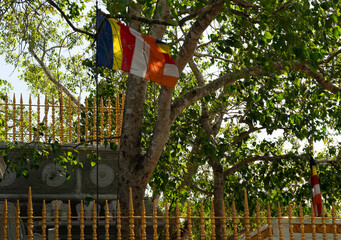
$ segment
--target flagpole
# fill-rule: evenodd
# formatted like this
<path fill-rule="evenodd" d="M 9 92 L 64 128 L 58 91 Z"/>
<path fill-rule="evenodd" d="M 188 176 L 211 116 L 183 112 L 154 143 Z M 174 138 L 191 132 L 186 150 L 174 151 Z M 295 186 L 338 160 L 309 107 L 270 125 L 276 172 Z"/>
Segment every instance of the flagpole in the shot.
<path fill-rule="evenodd" d="M 96 43 L 95 44 L 95 53 L 96 51 L 95 58 L 95 71 L 96 91 L 96 110 L 95 108 L 96 114 L 96 125 L 97 123 L 96 130 L 96 185 L 97 185 L 96 189 L 97 215 L 98 217 L 99 215 L 99 168 L 99 144 L 98 140 L 99 132 L 99 123 L 98 108 L 99 104 L 98 93 L 98 77 L 97 48 L 98 41 L 95 38 Z M 96 33 L 96 38 L 97 38 L 98 15 L 98 0 L 96 0 L 96 27 L 95 25 Z M 98 221 L 96 221 L 97 223 L 98 225 Z"/>

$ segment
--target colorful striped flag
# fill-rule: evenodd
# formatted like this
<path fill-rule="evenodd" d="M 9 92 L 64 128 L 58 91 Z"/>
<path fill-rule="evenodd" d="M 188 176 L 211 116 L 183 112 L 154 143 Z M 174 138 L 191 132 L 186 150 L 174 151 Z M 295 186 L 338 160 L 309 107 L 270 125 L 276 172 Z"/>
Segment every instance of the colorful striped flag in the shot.
<path fill-rule="evenodd" d="M 311 178 L 312 198 L 314 211 L 316 217 L 322 213 L 322 201 L 320 187 L 318 179 L 316 165 L 315 161 L 312 156 L 310 159 L 311 177 Z"/>
<path fill-rule="evenodd" d="M 170 48 L 163 42 L 154 38 L 144 35 L 112 18 L 108 18 L 102 14 L 98 14 L 98 21 L 97 52 L 97 62 L 98 66 L 102 66 L 117 70 L 121 70 L 160 84 L 172 88 L 176 85 L 179 75 L 178 69 L 173 59 L 170 54 Z"/>

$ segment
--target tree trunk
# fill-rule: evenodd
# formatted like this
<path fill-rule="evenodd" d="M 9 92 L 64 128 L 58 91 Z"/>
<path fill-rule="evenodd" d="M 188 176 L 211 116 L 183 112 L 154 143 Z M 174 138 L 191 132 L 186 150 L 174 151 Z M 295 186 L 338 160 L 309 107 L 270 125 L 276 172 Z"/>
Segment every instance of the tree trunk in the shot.
<path fill-rule="evenodd" d="M 211 159 L 210 159 L 212 166 L 214 174 L 214 204 L 215 216 L 218 217 L 225 217 L 227 213 L 223 212 L 224 192 L 224 174 L 222 165 L 217 161 L 213 158 Z M 215 222 L 216 232 L 216 239 L 218 240 L 222 240 L 223 238 L 223 226 L 224 228 L 223 219 L 218 218 Z"/>

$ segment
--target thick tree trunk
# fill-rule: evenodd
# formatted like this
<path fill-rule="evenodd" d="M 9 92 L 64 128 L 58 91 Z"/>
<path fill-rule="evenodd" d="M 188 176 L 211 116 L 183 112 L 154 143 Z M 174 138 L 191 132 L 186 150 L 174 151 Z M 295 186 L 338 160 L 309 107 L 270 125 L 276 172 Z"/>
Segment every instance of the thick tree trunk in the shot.
<path fill-rule="evenodd" d="M 211 162 L 214 174 L 214 204 L 215 216 L 218 217 L 222 217 L 226 216 L 226 214 L 223 210 L 224 194 L 224 174 L 222 165 L 217 161 L 214 159 L 210 159 Z M 223 227 L 224 227 L 223 223 L 223 219 L 222 219 L 217 218 L 215 222 L 216 222 L 216 239 L 218 240 L 222 240 L 223 238 Z"/>
<path fill-rule="evenodd" d="M 126 99 L 124 113 L 122 134 L 121 135 L 121 141 L 119 157 L 118 189 L 118 199 L 119 199 L 122 212 L 122 216 L 129 216 L 129 189 L 132 188 L 134 205 L 135 215 L 140 215 L 141 211 L 141 204 L 144 197 L 144 194 L 146 183 L 141 182 L 141 176 L 137 167 L 142 160 L 141 149 L 141 142 L 142 122 L 145 97 L 147 86 L 147 81 L 136 77 L 130 76 L 128 79 L 126 95 Z M 122 239 L 128 239 L 129 233 L 128 221 L 122 221 Z"/>

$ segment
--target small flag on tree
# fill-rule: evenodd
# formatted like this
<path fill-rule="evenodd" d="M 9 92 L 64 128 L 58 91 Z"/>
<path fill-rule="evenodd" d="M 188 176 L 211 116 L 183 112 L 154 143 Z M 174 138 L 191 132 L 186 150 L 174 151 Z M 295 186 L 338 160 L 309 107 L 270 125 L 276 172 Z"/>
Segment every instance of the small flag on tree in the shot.
<path fill-rule="evenodd" d="M 318 179 L 316 165 L 315 161 L 312 156 L 310 159 L 311 177 L 312 198 L 312 199 L 315 216 L 317 216 L 321 214 L 322 212 L 322 201 L 320 187 Z"/>
<path fill-rule="evenodd" d="M 98 66 L 102 66 L 117 70 L 121 70 L 171 88 L 175 86 L 179 77 L 179 72 L 174 60 L 170 54 L 170 47 L 161 41 L 151 37 L 140 33 L 133 29 L 126 26 L 114 19 L 106 17 L 102 14 L 98 13 L 97 26 L 98 31 L 97 42 L 97 62 Z"/>

